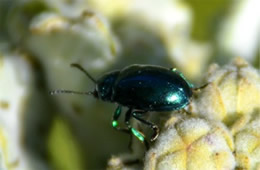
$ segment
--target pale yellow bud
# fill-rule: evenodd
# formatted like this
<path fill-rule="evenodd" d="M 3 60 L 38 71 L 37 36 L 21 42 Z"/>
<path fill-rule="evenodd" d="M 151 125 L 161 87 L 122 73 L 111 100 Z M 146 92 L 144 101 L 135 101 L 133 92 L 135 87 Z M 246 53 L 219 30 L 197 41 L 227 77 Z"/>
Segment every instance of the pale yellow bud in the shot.
<path fill-rule="evenodd" d="M 252 118 L 246 126 L 234 136 L 235 148 L 235 155 L 237 163 L 238 168 L 245 170 L 250 170 L 248 169 L 256 170 L 260 169 L 260 112 L 258 112 L 258 114 L 253 115 Z"/>
<path fill-rule="evenodd" d="M 260 79 L 259 72 L 247 63 L 247 62 L 240 58 L 236 58 L 231 64 L 220 68 L 216 65 L 212 65 L 209 71 L 208 76 L 206 80 L 209 84 L 208 86 L 202 89 L 198 92 L 195 92 L 189 109 L 194 114 L 205 117 L 212 120 L 218 120 L 223 121 L 226 125 L 230 127 L 233 134 L 244 126 L 250 118 L 250 114 L 255 110 L 260 108 Z"/>
<path fill-rule="evenodd" d="M 235 160 L 232 154 L 233 147 L 233 143 L 232 138 L 230 134 L 223 124 L 212 122 L 199 118 L 180 118 L 173 116 L 166 124 L 166 129 L 160 136 L 156 142 L 154 147 L 148 151 L 145 161 L 145 170 L 167 170 L 171 169 L 182 170 L 182 169 L 191 170 L 205 169 L 209 170 L 226 169 L 233 169 L 235 166 Z"/>

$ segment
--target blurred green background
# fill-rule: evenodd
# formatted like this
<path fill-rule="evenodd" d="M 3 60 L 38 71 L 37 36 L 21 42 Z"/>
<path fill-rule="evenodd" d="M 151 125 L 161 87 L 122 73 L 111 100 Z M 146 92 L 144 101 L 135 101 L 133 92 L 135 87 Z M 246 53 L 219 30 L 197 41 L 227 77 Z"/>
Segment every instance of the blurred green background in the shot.
<path fill-rule="evenodd" d="M 141 1 L 135 0 L 0 0 L 0 7 L 0 169 L 17 169 L 22 170 L 37 169 L 74 170 L 97 169 L 105 169 L 108 159 L 113 155 L 129 152 L 128 147 L 129 137 L 114 130 L 111 125 L 111 118 L 117 104 L 99 101 L 90 96 L 63 95 L 51 96 L 48 92 L 55 89 L 69 89 L 79 91 L 91 91 L 95 86 L 84 74 L 70 67 L 70 63 L 79 63 L 91 73 L 96 78 L 109 71 L 116 69 L 121 69 L 131 64 L 147 64 L 160 65 L 166 67 L 175 67 L 179 70 L 193 83 L 198 86 L 203 83 L 203 77 L 211 63 L 226 64 L 235 57 L 241 57 L 248 61 L 256 68 L 260 69 L 260 15 L 256 7 L 260 5 L 258 0 L 243 0 L 237 1 L 215 0 L 211 1 L 201 0 L 145 0 Z M 138 156 L 142 155 L 142 151 L 133 151 Z"/>

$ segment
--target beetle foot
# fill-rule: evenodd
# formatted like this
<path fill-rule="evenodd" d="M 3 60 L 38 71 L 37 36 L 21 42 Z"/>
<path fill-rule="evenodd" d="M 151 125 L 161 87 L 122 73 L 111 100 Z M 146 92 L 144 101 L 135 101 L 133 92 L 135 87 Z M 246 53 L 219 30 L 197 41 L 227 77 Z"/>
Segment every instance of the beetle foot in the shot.
<path fill-rule="evenodd" d="M 153 136 L 152 136 L 150 141 L 152 142 L 156 140 L 159 135 L 159 129 L 157 125 L 153 125 L 152 128 L 154 132 Z"/>

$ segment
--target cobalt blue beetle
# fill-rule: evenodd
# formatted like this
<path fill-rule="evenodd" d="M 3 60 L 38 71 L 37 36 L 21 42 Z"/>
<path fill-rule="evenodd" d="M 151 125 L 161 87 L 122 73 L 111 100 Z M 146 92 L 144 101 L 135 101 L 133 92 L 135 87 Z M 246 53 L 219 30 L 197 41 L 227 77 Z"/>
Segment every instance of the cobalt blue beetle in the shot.
<path fill-rule="evenodd" d="M 64 93 L 83 94 L 92 95 L 96 98 L 103 100 L 103 101 L 114 102 L 118 104 L 113 116 L 112 125 L 115 129 L 129 133 L 131 133 L 135 136 L 148 147 L 148 143 L 143 134 L 131 126 L 130 121 L 132 117 L 138 120 L 151 128 L 154 132 L 151 141 L 155 141 L 159 134 L 159 128 L 154 124 L 142 118 L 143 114 L 149 111 L 169 111 L 180 110 L 189 104 L 192 95 L 193 85 L 187 81 L 183 75 L 174 68 L 166 68 L 158 66 L 146 65 L 131 65 L 121 70 L 107 73 L 97 80 L 96 80 L 84 69 L 78 64 L 72 64 L 70 65 L 84 72 L 96 85 L 94 91 L 90 92 L 79 92 L 67 90 L 56 90 L 51 92 L 51 94 Z M 118 120 L 120 116 L 122 106 L 129 108 L 125 115 L 125 120 L 126 128 L 122 128 L 118 127 Z"/>

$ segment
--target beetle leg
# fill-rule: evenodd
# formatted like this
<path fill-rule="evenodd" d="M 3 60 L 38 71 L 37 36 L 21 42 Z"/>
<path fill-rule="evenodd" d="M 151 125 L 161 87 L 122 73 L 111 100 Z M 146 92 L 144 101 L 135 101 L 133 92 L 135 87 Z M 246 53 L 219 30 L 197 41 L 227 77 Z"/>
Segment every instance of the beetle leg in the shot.
<path fill-rule="evenodd" d="M 154 132 L 154 133 L 151 138 L 151 142 L 156 140 L 159 134 L 159 130 L 158 126 L 152 123 L 141 118 L 141 115 L 145 112 L 143 111 L 134 111 L 133 113 L 132 111 L 132 116 L 136 119 L 145 124 L 149 126 Z"/>
<path fill-rule="evenodd" d="M 149 149 L 149 145 L 146 139 L 145 138 L 144 134 L 143 134 L 139 131 L 134 128 L 130 125 L 130 119 L 132 116 L 132 110 L 131 108 L 126 112 L 125 119 L 125 124 L 126 124 L 128 128 L 134 136 L 136 136 L 138 140 L 139 140 L 143 143 L 144 143 L 145 146 L 147 150 Z"/>
<path fill-rule="evenodd" d="M 195 92 L 207 87 L 210 83 L 210 82 L 207 83 L 199 87 L 191 89 L 194 91 L 195 91 Z"/>
<path fill-rule="evenodd" d="M 124 132 L 124 133 L 128 133 L 129 135 L 130 131 L 128 128 L 122 128 L 118 127 L 118 120 L 121 114 L 121 109 L 123 108 L 119 105 L 114 113 L 112 123 L 113 128 L 115 128 L 117 130 Z"/>
<path fill-rule="evenodd" d="M 129 150 L 132 151 L 131 144 L 132 146 L 132 135 L 131 130 L 127 127 L 128 128 L 124 128 L 118 127 L 118 120 L 121 114 L 121 106 L 118 106 L 113 116 L 112 124 L 113 128 L 114 128 L 119 131 L 126 133 L 130 135 L 130 138 L 128 146 Z M 127 120 L 128 122 L 130 121 L 128 120 Z M 129 117 L 128 119 L 130 119 Z"/>

